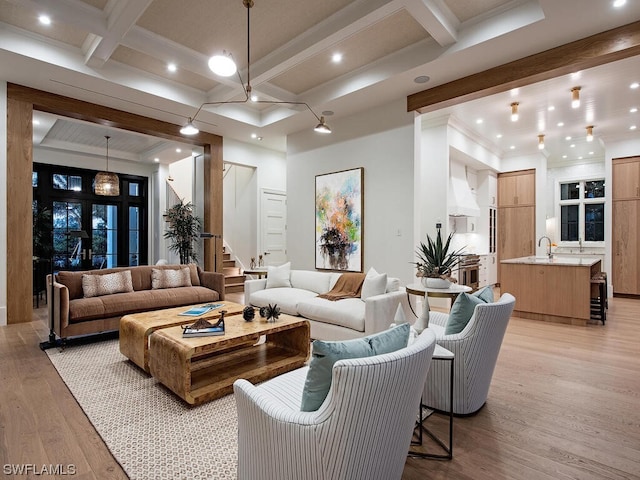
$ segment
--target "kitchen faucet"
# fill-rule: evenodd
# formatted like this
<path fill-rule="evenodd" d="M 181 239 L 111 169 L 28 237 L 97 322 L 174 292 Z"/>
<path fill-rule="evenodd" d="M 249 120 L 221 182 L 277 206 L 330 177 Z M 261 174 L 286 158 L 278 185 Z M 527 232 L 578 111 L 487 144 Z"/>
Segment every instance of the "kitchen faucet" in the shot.
<path fill-rule="evenodd" d="M 553 255 L 551 251 L 551 245 L 552 243 L 549 237 L 547 236 L 542 236 L 539 240 L 538 245 L 540 248 L 543 239 L 547 239 L 548 243 L 548 250 L 547 255 L 548 253 L 548 258 L 551 259 L 553 258 Z"/>

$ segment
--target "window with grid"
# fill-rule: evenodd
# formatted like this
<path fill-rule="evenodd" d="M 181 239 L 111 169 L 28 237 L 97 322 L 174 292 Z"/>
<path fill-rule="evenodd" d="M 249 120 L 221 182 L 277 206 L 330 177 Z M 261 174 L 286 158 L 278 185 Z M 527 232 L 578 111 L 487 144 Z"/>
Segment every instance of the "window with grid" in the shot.
<path fill-rule="evenodd" d="M 604 242 L 605 196 L 605 184 L 604 179 L 595 179 L 564 182 L 560 183 L 559 207 L 560 211 L 560 241 L 565 242 Z"/>

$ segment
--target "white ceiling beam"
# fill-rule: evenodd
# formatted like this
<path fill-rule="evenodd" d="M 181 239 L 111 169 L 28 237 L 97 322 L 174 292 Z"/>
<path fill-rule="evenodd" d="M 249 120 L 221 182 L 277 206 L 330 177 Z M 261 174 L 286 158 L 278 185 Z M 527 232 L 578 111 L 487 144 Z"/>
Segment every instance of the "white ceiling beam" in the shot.
<path fill-rule="evenodd" d="M 98 68 L 102 67 L 121 43 L 124 37 L 131 29 L 153 0 L 116 0 L 108 4 L 107 21 L 107 34 L 100 36 L 93 36 L 85 52 L 85 63 L 93 67 Z"/>
<path fill-rule="evenodd" d="M 406 9 L 419 24 L 442 46 L 450 45 L 456 42 L 457 38 L 457 30 L 460 24 L 458 20 L 447 6 L 440 0 L 402 0 L 402 3 Z"/>

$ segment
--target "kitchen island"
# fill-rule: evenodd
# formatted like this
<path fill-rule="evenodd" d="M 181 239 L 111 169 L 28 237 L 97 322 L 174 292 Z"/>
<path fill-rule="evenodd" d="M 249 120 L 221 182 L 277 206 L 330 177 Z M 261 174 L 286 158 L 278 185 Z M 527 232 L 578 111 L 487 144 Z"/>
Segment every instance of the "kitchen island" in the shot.
<path fill-rule="evenodd" d="M 501 292 L 507 292 L 515 296 L 516 303 L 513 315 L 524 318 L 575 325 L 585 325 L 590 318 L 591 277 L 596 273 L 601 271 L 601 260 L 596 257 L 581 256 L 553 257 L 538 257 L 531 256 L 502 260 L 501 264 L 500 281 Z"/>

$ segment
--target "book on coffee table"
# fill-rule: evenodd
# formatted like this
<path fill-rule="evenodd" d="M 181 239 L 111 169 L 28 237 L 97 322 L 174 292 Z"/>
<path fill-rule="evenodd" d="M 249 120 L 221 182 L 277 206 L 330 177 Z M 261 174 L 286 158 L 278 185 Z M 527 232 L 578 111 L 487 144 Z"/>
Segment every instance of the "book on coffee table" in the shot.
<path fill-rule="evenodd" d="M 186 311 L 178 314 L 184 316 L 200 316 L 212 310 L 219 308 L 223 306 L 223 304 L 205 304 L 207 305 L 197 306 L 193 307 Z"/>
<path fill-rule="evenodd" d="M 217 336 L 224 335 L 225 331 L 224 315 L 224 311 L 222 311 L 222 316 L 214 325 L 204 319 L 198 320 L 195 324 L 184 326 L 183 329 L 183 337 Z"/>

